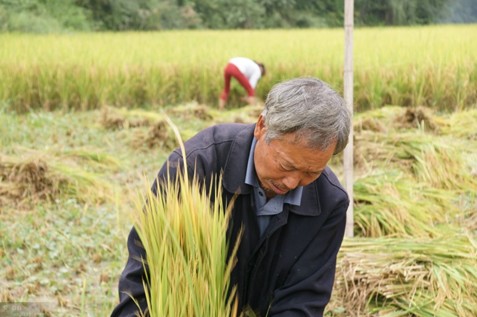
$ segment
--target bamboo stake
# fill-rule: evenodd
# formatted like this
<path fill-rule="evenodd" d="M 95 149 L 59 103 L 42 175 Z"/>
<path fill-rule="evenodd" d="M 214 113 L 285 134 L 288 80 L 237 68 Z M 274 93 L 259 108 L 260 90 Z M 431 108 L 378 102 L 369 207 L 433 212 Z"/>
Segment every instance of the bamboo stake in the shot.
<path fill-rule="evenodd" d="M 344 96 L 347 106 L 351 113 L 351 119 L 353 116 L 353 40 L 353 22 L 354 0 L 345 0 L 345 19 L 344 23 L 345 33 L 345 45 L 344 68 Z M 344 151 L 344 170 L 345 186 L 350 199 L 350 204 L 347 211 L 347 219 L 345 233 L 345 237 L 353 237 L 354 216 L 353 215 L 353 136 L 353 125 L 351 125 L 349 140 L 348 144 Z"/>

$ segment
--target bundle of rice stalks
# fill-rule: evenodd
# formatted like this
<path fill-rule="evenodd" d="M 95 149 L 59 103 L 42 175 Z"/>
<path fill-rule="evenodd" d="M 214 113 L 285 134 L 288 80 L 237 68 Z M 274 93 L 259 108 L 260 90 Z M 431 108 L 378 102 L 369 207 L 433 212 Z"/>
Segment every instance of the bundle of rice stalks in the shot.
<path fill-rule="evenodd" d="M 60 195 L 76 199 L 81 202 L 102 203 L 110 199 L 113 199 L 115 195 L 115 190 L 109 181 L 104 178 L 104 176 L 95 172 L 90 172 L 81 167 L 75 165 L 56 162 L 52 166 L 52 177 L 61 178 L 65 180 L 62 186 L 60 186 Z"/>
<path fill-rule="evenodd" d="M 365 170 L 371 170 L 377 167 L 385 168 L 393 167 L 408 172 L 422 182 L 426 183 L 434 188 L 438 188 L 469 192 L 477 190 L 477 180 L 471 175 L 472 167 L 467 164 L 462 155 L 465 145 L 453 139 L 431 135 L 419 130 L 405 131 L 386 134 L 378 134 L 365 131 L 356 136 L 355 160 L 359 168 Z"/>
<path fill-rule="evenodd" d="M 477 315 L 477 302 L 475 298 L 477 291 L 477 246 L 475 241 L 463 236 L 454 236 L 437 240 L 421 239 L 394 239 L 390 238 L 370 239 L 346 239 L 340 251 L 333 300 L 330 304 L 328 316 L 378 316 L 383 317 L 412 316 L 416 317 L 447 316 L 472 317 Z"/>
<path fill-rule="evenodd" d="M 356 235 L 368 237 L 393 236 L 403 237 L 407 236 L 422 237 L 432 237 L 441 236 L 458 229 L 453 227 L 457 222 L 460 210 L 454 202 L 455 196 L 452 191 L 434 189 L 416 182 L 411 178 L 407 177 L 399 171 L 395 170 L 378 173 L 356 180 L 354 187 L 354 204 L 355 212 L 354 216 Z"/>
<path fill-rule="evenodd" d="M 428 183 L 431 187 L 470 192 L 475 192 L 477 189 L 477 181 L 470 173 L 472 168 L 466 164 L 461 153 L 465 145 L 460 143 L 456 140 L 435 137 L 423 133 L 415 134 L 402 133 L 391 137 L 392 140 L 388 140 L 389 144 L 395 147 L 395 154 L 398 158 L 412 161 L 412 171 L 418 180 Z"/>
<path fill-rule="evenodd" d="M 149 126 L 163 119 L 163 115 L 152 112 L 147 111 L 138 109 L 131 110 L 126 108 L 121 108 L 107 107 L 107 106 L 103 108 L 101 116 L 101 123 L 105 128 L 114 130 L 121 129 L 125 129 L 145 126 Z"/>
<path fill-rule="evenodd" d="M 445 118 L 435 115 L 432 109 L 425 107 L 412 107 L 386 106 L 381 108 L 357 114 L 354 120 L 354 129 L 356 132 L 369 131 L 386 133 L 394 130 L 413 129 L 419 128 L 428 131 L 440 131 L 443 126 L 446 126 L 447 122 Z"/>
<path fill-rule="evenodd" d="M 111 171 L 115 171 L 119 168 L 121 164 L 118 159 L 106 153 L 100 152 L 98 150 L 91 148 L 86 148 L 81 148 L 67 149 L 60 151 L 56 151 L 52 152 L 57 158 L 63 161 L 69 161 L 73 160 L 82 166 L 92 170 L 101 172 L 106 170 Z"/>
<path fill-rule="evenodd" d="M 470 140 L 477 140 L 477 108 L 468 110 L 456 112 L 451 115 L 449 119 L 449 124 L 444 128 L 442 132 L 459 138 Z"/>
<path fill-rule="evenodd" d="M 0 195 L 4 203 L 8 200 L 21 200 L 30 197 L 35 197 L 41 199 L 47 199 L 52 197 L 54 193 L 58 192 L 58 189 L 62 180 L 48 177 L 49 168 L 46 162 L 41 159 L 33 157 L 28 158 L 20 162 L 16 162 L 16 160 L 5 156 L 0 156 Z"/>
<path fill-rule="evenodd" d="M 361 174 L 366 174 L 373 171 L 376 168 L 382 168 L 386 166 L 390 166 L 391 163 L 395 163 L 396 159 L 394 157 L 394 151 L 387 146 L 383 135 L 369 130 L 364 130 L 354 135 L 354 149 L 353 158 L 355 170 L 355 174 L 358 176 Z M 411 163 L 404 161 L 400 162 L 400 168 L 408 170 Z"/>
<path fill-rule="evenodd" d="M 404 109 L 403 107 L 393 106 L 386 106 L 381 108 L 360 113 L 358 113 L 354 116 L 353 123 L 353 127 L 355 132 L 368 131 L 381 132 L 385 132 L 392 127 L 397 118 L 403 113 Z"/>
<path fill-rule="evenodd" d="M 459 215 L 456 221 L 460 227 L 467 231 L 473 233 L 477 238 L 477 193 L 471 193 L 473 194 L 462 195 L 458 197 L 457 204 L 460 211 Z"/>
<path fill-rule="evenodd" d="M 159 121 L 149 130 L 147 138 L 146 137 L 145 142 L 148 146 L 150 148 L 157 146 L 161 147 L 167 150 L 173 148 L 175 145 L 174 139 L 173 139 L 169 129 L 165 121 Z"/>
<path fill-rule="evenodd" d="M 133 148 L 137 149 L 146 147 L 148 149 L 158 148 L 165 151 L 169 151 L 177 146 L 174 136 L 166 121 L 164 120 L 159 120 L 151 126 L 146 130 L 142 129 L 139 129 L 133 132 L 130 144 Z"/>
<path fill-rule="evenodd" d="M 137 208 L 139 216 L 136 227 L 147 255 L 145 262 L 149 270 L 149 279 L 145 281 L 145 288 L 150 289 L 147 298 L 150 317 L 167 316 L 210 316 L 227 317 L 236 315 L 232 297 L 228 297 L 229 278 L 233 263 L 227 264 L 227 249 L 226 232 L 228 221 L 228 215 L 221 203 L 220 192 L 212 193 L 216 198 L 212 199 L 215 203 L 211 204 L 211 199 L 196 182 L 191 182 L 182 178 L 164 186 L 168 196 L 148 194 Z M 144 211 L 141 206 L 145 206 Z"/>
<path fill-rule="evenodd" d="M 186 104 L 173 107 L 167 109 L 167 113 L 172 116 L 176 117 L 182 120 L 196 120 L 198 119 L 204 121 L 208 121 L 213 120 L 214 116 L 210 110 L 206 105 L 200 104 L 196 102 L 192 102 Z"/>
<path fill-rule="evenodd" d="M 248 105 L 243 107 L 235 108 L 225 111 L 221 111 L 217 116 L 218 120 L 225 122 L 248 123 L 255 123 L 262 112 L 264 108 L 264 104 L 258 103 L 254 105 Z"/>
<path fill-rule="evenodd" d="M 140 200 L 137 206 L 137 215 L 136 228 L 146 253 L 144 264 L 149 270 L 148 279 L 144 281 L 144 287 L 149 290 L 146 297 L 150 317 L 167 316 L 212 316 L 223 317 L 236 316 L 236 304 L 233 290 L 229 297 L 229 277 L 234 264 L 231 260 L 227 263 L 228 243 L 226 237 L 229 215 L 222 203 L 220 181 L 209 194 L 195 179 L 191 181 L 185 171 L 184 175 L 163 182 L 157 196 L 150 192 Z M 235 250 L 230 258 L 234 258 Z"/>
<path fill-rule="evenodd" d="M 425 107 L 419 106 L 421 107 L 414 107 L 406 108 L 405 112 L 402 116 L 398 117 L 397 123 L 398 123 L 400 128 L 408 129 L 415 128 L 424 128 L 425 130 L 429 130 L 434 131 L 438 129 L 438 124 L 434 120 L 434 114 L 432 109 Z"/>
<path fill-rule="evenodd" d="M 102 202 L 113 194 L 113 189 L 111 185 L 97 173 L 88 171 L 81 167 L 72 159 L 68 160 L 62 155 L 54 155 L 51 153 L 32 151 L 26 151 L 23 155 L 13 156 L 0 156 L 0 192 L 2 199 L 2 204 L 12 203 L 19 205 L 28 201 L 43 200 L 54 200 L 62 196 L 70 198 L 74 198 L 79 201 L 96 203 Z"/>

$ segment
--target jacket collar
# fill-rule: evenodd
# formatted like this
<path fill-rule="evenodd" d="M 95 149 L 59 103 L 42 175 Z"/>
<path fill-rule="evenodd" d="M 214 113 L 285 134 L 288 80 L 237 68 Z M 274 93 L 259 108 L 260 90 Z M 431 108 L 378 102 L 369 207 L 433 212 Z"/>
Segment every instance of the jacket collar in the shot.
<path fill-rule="evenodd" d="M 296 214 L 306 216 L 317 216 L 321 214 L 321 206 L 318 194 L 318 180 L 315 181 L 307 186 L 303 187 L 302 200 L 300 206 L 293 205 L 289 205 L 290 211 Z"/>
<path fill-rule="evenodd" d="M 245 178 L 249 154 L 253 137 L 253 132 L 256 124 L 251 124 L 246 126 L 246 128 L 240 131 L 236 136 L 231 146 L 224 168 L 223 187 L 229 192 L 233 194 L 250 194 L 251 190 L 251 187 L 245 183 Z"/>

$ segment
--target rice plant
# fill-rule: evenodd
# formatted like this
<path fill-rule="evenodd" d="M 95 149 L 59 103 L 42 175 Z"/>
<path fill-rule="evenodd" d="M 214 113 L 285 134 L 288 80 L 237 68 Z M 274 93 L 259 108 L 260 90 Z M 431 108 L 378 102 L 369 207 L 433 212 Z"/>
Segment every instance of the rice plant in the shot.
<path fill-rule="evenodd" d="M 301 30 L 184 31 L 105 33 L 37 36 L 14 34 L 0 34 L 0 42 L 5 43 L 0 49 L 0 100 L 7 102 L 15 111 L 27 111 L 31 109 L 76 109 L 81 110 L 96 109 L 106 105 L 126 107 L 161 106 L 193 101 L 215 105 L 223 84 L 222 74 L 223 68 L 230 57 L 239 55 L 250 56 L 267 64 L 268 73 L 257 86 L 257 96 L 263 99 L 274 83 L 293 77 L 314 76 L 321 78 L 339 90 L 342 86 L 344 37 L 341 29 L 299 29 Z M 441 25 L 439 26 L 379 28 L 356 28 L 355 33 L 355 110 L 360 111 L 378 108 L 385 105 L 424 106 L 441 110 L 454 110 L 474 107 L 477 100 L 476 51 L 476 25 Z M 240 95 L 232 93 L 230 103 L 240 105 Z M 320 41 L 309 41 L 313 37 Z"/>
<path fill-rule="evenodd" d="M 146 252 L 146 259 L 143 259 L 145 268 L 149 271 L 148 279 L 144 280 L 148 310 L 151 317 L 166 316 L 212 316 L 225 317 L 238 315 L 234 288 L 230 288 L 229 277 L 234 264 L 235 248 L 227 262 L 228 244 L 226 233 L 230 211 L 222 202 L 220 179 L 216 179 L 215 191 L 206 189 L 192 174 L 189 179 L 186 171 L 174 178 L 167 178 L 158 191 L 157 195 L 148 190 L 146 195 L 139 201 L 136 209 L 137 213 L 136 229 Z M 176 129 L 176 136 L 180 135 Z"/>

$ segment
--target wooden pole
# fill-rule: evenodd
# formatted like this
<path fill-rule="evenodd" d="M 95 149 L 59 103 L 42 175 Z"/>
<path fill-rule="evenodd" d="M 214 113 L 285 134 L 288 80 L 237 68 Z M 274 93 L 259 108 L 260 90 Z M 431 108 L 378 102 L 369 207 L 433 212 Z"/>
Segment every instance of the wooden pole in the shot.
<path fill-rule="evenodd" d="M 353 30 L 354 22 L 353 18 L 354 12 L 354 0 L 345 0 L 345 17 L 344 21 L 345 35 L 345 46 L 344 69 L 344 98 L 347 106 L 353 116 Z M 353 203 L 353 185 L 354 181 L 353 170 L 353 124 L 351 127 L 348 144 L 344 151 L 344 172 L 345 186 L 350 200 L 350 204 L 347 213 L 347 219 L 345 233 L 345 237 L 353 237 L 354 218 Z"/>

